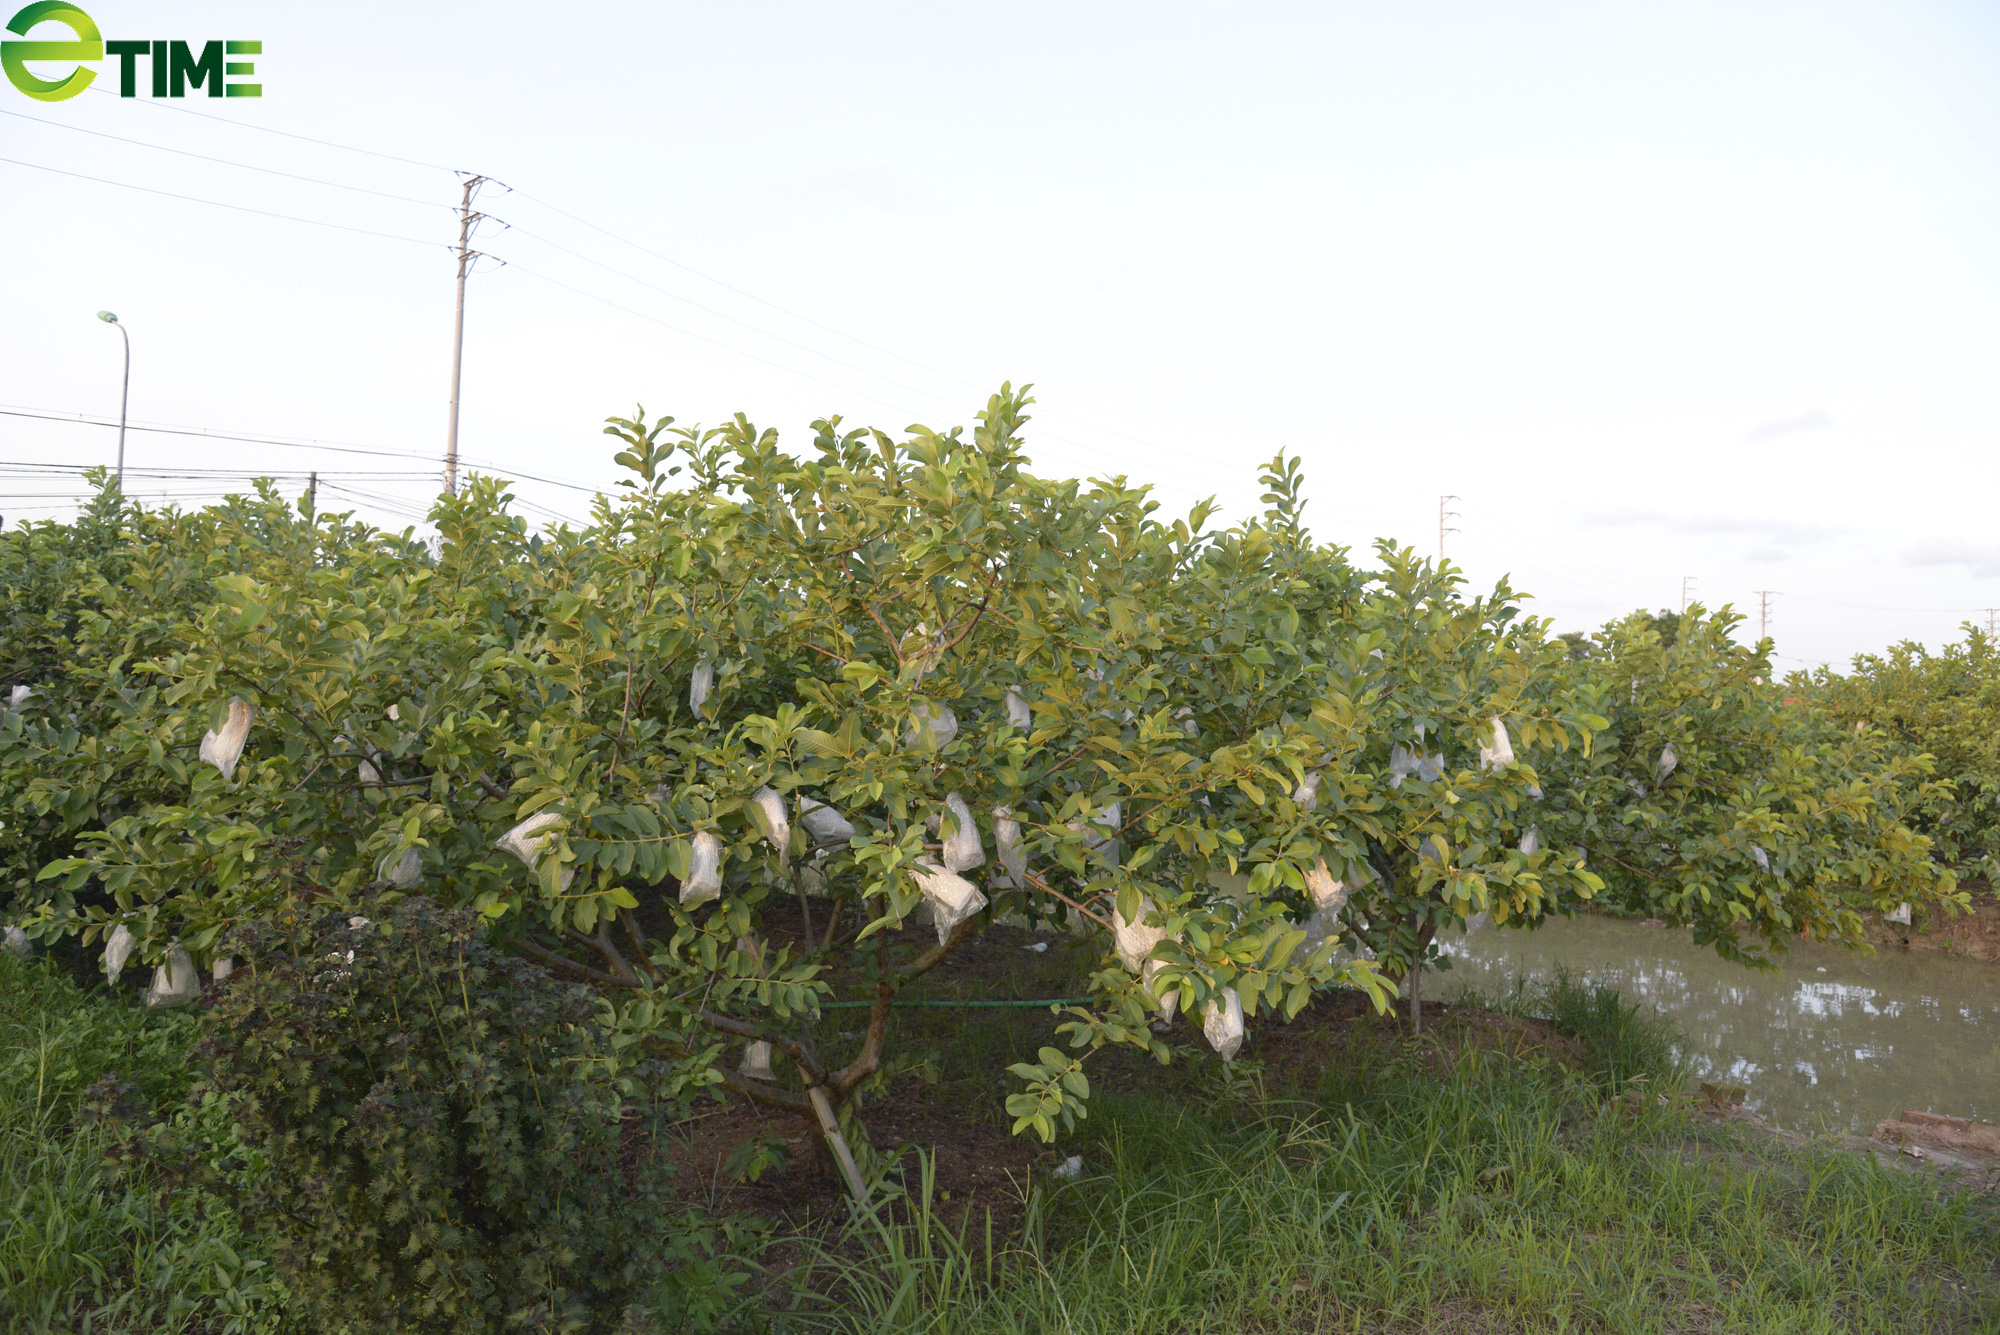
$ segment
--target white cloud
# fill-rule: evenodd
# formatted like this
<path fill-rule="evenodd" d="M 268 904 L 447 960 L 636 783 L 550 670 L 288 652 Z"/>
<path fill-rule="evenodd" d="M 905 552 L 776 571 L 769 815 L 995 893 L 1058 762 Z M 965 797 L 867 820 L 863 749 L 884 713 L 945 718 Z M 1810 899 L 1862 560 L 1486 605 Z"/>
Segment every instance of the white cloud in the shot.
<path fill-rule="evenodd" d="M 1752 426 L 1744 434 L 1743 439 L 1747 442 L 1764 442 L 1804 433 L 1829 429 L 1832 425 L 1832 419 L 1822 411 L 1815 409 L 1784 418 L 1769 420 Z"/>
<path fill-rule="evenodd" d="M 1982 544 L 1954 538 L 1932 538 L 1914 545 L 1904 552 L 1903 559 L 1906 564 L 1917 566 L 1963 565 L 1975 577 L 2000 577 L 2000 544 L 1988 543 Z"/>

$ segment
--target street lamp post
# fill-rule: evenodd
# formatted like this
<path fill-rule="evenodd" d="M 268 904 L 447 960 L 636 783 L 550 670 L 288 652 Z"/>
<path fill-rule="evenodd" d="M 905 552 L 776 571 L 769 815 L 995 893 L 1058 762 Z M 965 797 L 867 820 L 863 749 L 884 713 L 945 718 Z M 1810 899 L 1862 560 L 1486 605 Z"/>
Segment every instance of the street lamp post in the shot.
<path fill-rule="evenodd" d="M 119 488 L 122 496 L 125 451 L 125 442 L 127 407 L 129 400 L 130 354 L 129 334 L 112 311 L 99 311 L 98 318 L 117 327 L 124 342 L 125 357 L 118 444 L 118 456 L 117 475 Z"/>

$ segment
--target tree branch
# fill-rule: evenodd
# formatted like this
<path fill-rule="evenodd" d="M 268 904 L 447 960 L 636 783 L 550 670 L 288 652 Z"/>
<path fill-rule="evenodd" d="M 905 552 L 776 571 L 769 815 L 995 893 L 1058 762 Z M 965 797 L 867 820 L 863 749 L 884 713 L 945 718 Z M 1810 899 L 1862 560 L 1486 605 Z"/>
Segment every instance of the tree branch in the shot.
<path fill-rule="evenodd" d="M 645 939 L 631 910 L 621 908 L 619 912 L 621 920 L 631 939 L 640 965 L 655 985 L 662 981 L 662 976 L 658 968 L 653 964 L 645 947 Z"/>
<path fill-rule="evenodd" d="M 636 988 L 636 984 L 629 984 L 609 974 L 572 960 L 526 939 L 516 939 L 514 946 L 546 964 L 557 966 L 598 985 L 623 988 Z"/>
<path fill-rule="evenodd" d="M 981 601 L 972 620 L 963 631 L 940 649 L 940 657 L 954 648 L 969 635 L 983 617 L 992 596 L 992 590 L 990 587 Z"/>
<path fill-rule="evenodd" d="M 696 1010 L 696 1017 L 713 1028 L 753 1041 L 767 1041 L 791 1058 L 814 1083 L 824 1083 L 826 1075 L 804 1044 L 782 1035 L 768 1033 L 755 1024 L 704 1010 Z"/>
<path fill-rule="evenodd" d="M 861 1053 L 843 1069 L 824 1082 L 844 1101 L 859 1083 L 879 1071 L 894 990 L 886 977 L 886 933 L 877 936 L 877 994 L 871 1010 L 867 1033 Z M 954 940 L 949 939 L 932 953 L 940 958 Z M 953 932 L 954 937 L 968 923 L 962 923 Z"/>
<path fill-rule="evenodd" d="M 865 604 L 865 609 L 887 638 L 888 646 L 897 664 L 899 672 L 904 665 L 904 656 L 900 648 L 899 638 L 894 634 L 873 604 Z"/>
<path fill-rule="evenodd" d="M 725 1088 L 749 1101 L 811 1117 L 814 1112 L 807 1096 L 746 1078 L 737 1073 L 724 1070 L 718 1066 L 716 1070 Z"/>
<path fill-rule="evenodd" d="M 596 951 L 610 963 L 618 976 L 629 986 L 638 987 L 638 976 L 610 938 L 608 917 L 599 917 L 595 936 L 588 936 L 573 929 L 565 929 L 565 936 Z"/>
<path fill-rule="evenodd" d="M 967 918 L 954 927 L 946 940 L 923 955 L 897 974 L 895 985 L 897 989 L 929 972 L 946 959 L 976 929 L 976 918 Z"/>
<path fill-rule="evenodd" d="M 1114 931 L 1113 926 L 1101 917 L 1051 887 L 1035 873 L 1024 871 L 1022 877 L 1037 889 L 1064 903 L 1098 924 L 1107 931 Z"/>

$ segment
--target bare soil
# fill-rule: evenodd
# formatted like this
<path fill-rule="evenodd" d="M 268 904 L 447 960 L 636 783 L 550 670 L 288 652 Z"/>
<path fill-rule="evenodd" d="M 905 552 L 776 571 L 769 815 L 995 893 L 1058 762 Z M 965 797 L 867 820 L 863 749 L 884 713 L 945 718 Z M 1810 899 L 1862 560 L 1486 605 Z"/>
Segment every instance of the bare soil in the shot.
<path fill-rule="evenodd" d="M 1918 910 L 1911 925 L 1888 922 L 1877 913 L 1864 914 L 1866 939 L 1879 950 L 1900 949 L 1940 953 L 1988 962 L 2000 962 L 2000 894 L 1985 881 L 1969 880 L 1960 884 L 1972 897 L 1971 912 L 1952 915 L 1937 911 Z"/>
<path fill-rule="evenodd" d="M 1059 1040 L 1053 1032 L 1058 1021 L 1042 1008 L 1011 1010 L 896 1010 L 889 1052 L 943 1048 L 967 1026 L 1005 1028 L 976 1075 L 944 1069 L 932 1083 L 908 1074 L 862 1107 L 861 1118 L 876 1154 L 921 1151 L 931 1156 L 936 1197 L 947 1220 L 1002 1230 L 1018 1225 L 1032 1181 L 1056 1172 L 1072 1150 L 1064 1141 L 1046 1147 L 1030 1132 L 1015 1136 L 1004 1110 L 1004 1095 L 1017 1085 L 1001 1068 Z M 846 1196 L 816 1126 L 789 1113 L 730 1101 L 666 1130 L 682 1198 L 720 1213 L 747 1212 L 800 1229 L 846 1216 Z M 1269 1095 L 1314 1087 L 1325 1067 L 1342 1062 L 1352 1044 L 1397 1042 L 1408 1036 L 1405 1014 L 1378 1015 L 1359 992 L 1338 992 L 1321 997 L 1289 1023 L 1267 1012 L 1254 1018 L 1234 1073 Z M 1078 960 L 1060 936 L 994 926 L 910 991 L 917 999 L 993 1000 L 1081 994 Z M 1575 1066 L 1578 1045 L 1545 1022 L 1464 1006 L 1426 1002 L 1419 1054 L 1441 1073 L 1470 1048 Z M 1102 1051 L 1090 1061 L 1094 1099 L 1114 1093 L 1172 1098 L 1217 1078 L 1218 1065 L 1184 1016 L 1162 1037 L 1181 1050 L 1166 1068 L 1137 1051 Z M 726 1166 L 735 1148 L 766 1131 L 784 1139 L 787 1163 L 750 1182 L 737 1182 Z M 839 1061 L 858 1040 L 862 1012 L 848 1011 L 850 1031 L 821 1034 L 825 1056 Z M 783 945 L 800 939 L 798 914 L 766 910 L 766 940 Z M 861 995 L 857 978 L 831 977 L 836 996 Z M 824 932 L 823 903 L 815 903 L 815 929 Z M 897 942 L 898 952 L 924 943 L 919 939 Z M 927 928 L 902 932 L 905 938 L 928 937 Z"/>

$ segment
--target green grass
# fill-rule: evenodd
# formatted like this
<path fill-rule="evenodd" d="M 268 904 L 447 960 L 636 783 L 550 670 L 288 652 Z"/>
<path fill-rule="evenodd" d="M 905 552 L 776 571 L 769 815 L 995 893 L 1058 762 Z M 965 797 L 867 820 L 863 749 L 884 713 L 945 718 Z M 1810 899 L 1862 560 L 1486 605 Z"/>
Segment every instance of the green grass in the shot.
<path fill-rule="evenodd" d="M 1583 1071 L 1473 1051 L 1440 1074 L 1393 1041 L 1350 1045 L 1351 1058 L 1295 1097 L 1248 1106 L 1101 1094 L 1077 1143 L 1088 1176 L 1035 1195 L 1025 1238 L 988 1238 L 976 1225 L 955 1236 L 929 1207 L 925 1183 L 912 1181 L 914 1223 L 861 1228 L 861 1245 L 822 1248 L 803 1281 L 832 1306 L 804 1298 L 785 1320 L 800 1328 L 1059 1335 L 1276 1331 L 1988 1332 L 2000 1330 L 2000 1206 L 1839 1151 L 1788 1147 L 1702 1122 L 1657 1098 L 1676 1086 L 1667 1033 L 1607 993 L 1562 979 L 1512 1003 L 1563 1024 L 1583 1052 Z"/>
<path fill-rule="evenodd" d="M 271 1328 L 276 1297 L 266 1268 L 238 1233 L 234 1216 L 207 1192 L 172 1185 L 144 1168 L 114 1174 L 105 1163 L 112 1134 L 77 1118 L 88 1090 L 108 1072 L 130 1083 L 139 1097 L 159 1109 L 184 1104 L 191 1078 L 184 1057 L 197 1023 L 192 1013 L 148 1013 L 125 996 L 80 987 L 44 960 L 24 962 L 0 955 L 0 1328 L 9 1332 L 244 1332 Z M 183 1110 L 179 1120 L 199 1139 L 223 1142 L 217 1109 Z"/>
<path fill-rule="evenodd" d="M 1195 1335 L 1199 1332 L 1520 1331 L 1992 1332 L 2000 1329 L 2000 1203 L 1832 1149 L 1798 1148 L 1701 1121 L 1657 1098 L 1677 1088 L 1669 1031 L 1604 991 L 1562 979 L 1500 1000 L 1500 1008 L 1550 1019 L 1573 1040 L 1575 1064 L 1472 1050 L 1446 1062 L 1368 1021 L 1311 1087 L 1260 1094 L 1253 1080 L 1224 1081 L 1212 1058 L 1100 1086 L 1080 1134 L 1058 1149 L 1085 1158 L 1081 1181 L 1040 1184 L 1021 1231 L 988 1234 L 977 1219 L 955 1234 L 930 1202 L 922 1159 L 906 1156 L 911 1200 L 903 1222 L 802 1244 L 811 1261 L 782 1279 L 757 1319 L 765 1329 L 1015 1335 Z M 107 1175 L 108 1132 L 76 1119 L 89 1087 L 115 1071 L 157 1107 L 185 1106 L 193 1015 L 149 1013 L 99 988 L 82 989 L 47 965 L 0 961 L 0 1331 L 254 1331 L 276 1329 L 282 1298 L 220 1201 L 141 1170 Z M 1046 1015 L 993 1011 L 970 1032 L 962 1015 L 914 1012 L 941 1043 L 939 1102 L 953 1108 L 991 1107 L 1003 1081 L 992 1072 L 1046 1034 Z M 184 1139 L 233 1152 L 215 1107 L 179 1113 Z M 1006 984 L 1032 996 L 1050 962 L 1027 957 Z"/>

